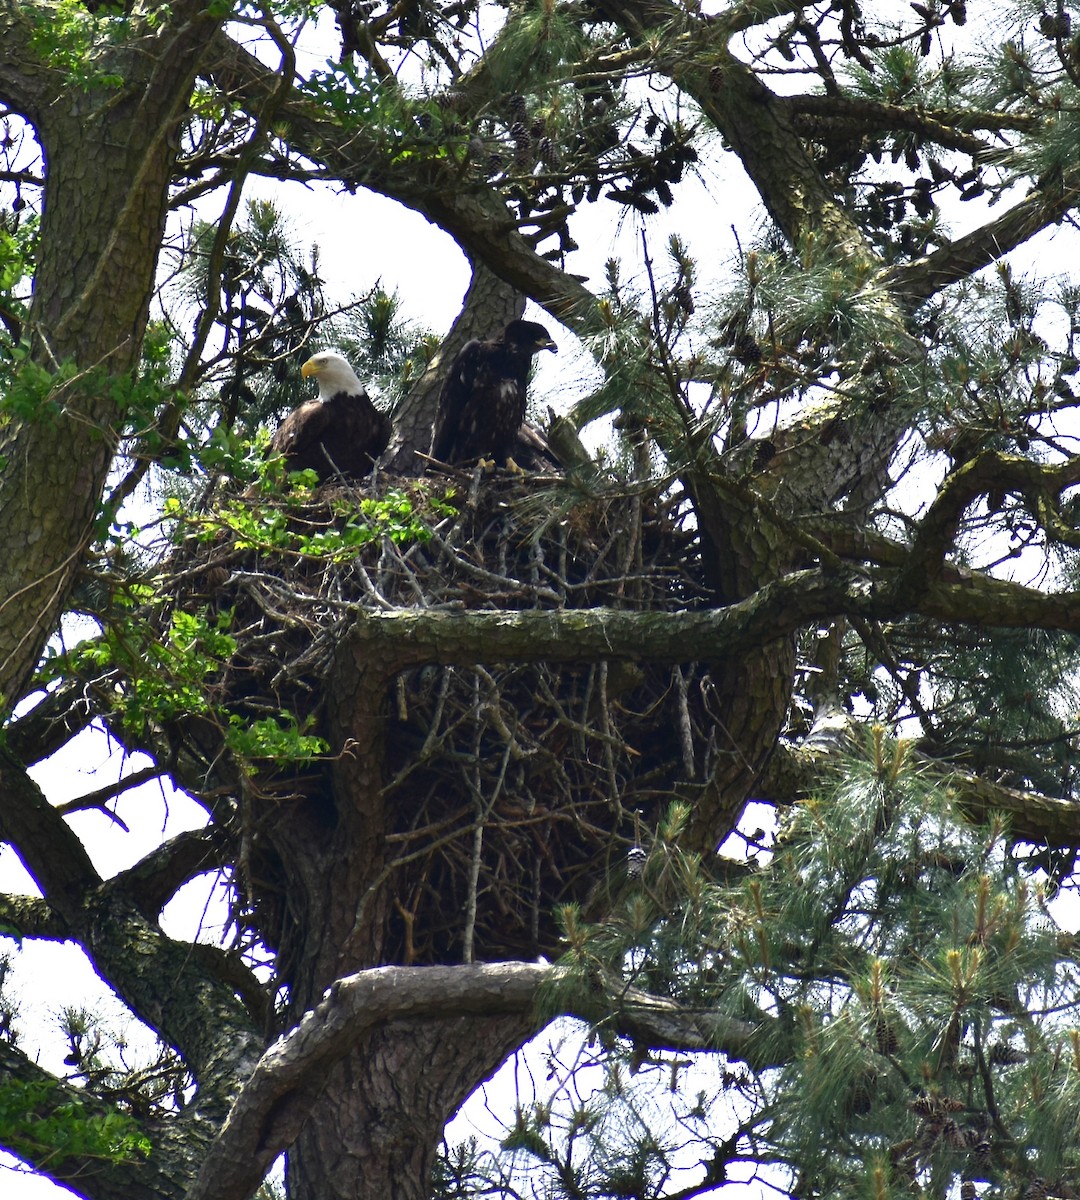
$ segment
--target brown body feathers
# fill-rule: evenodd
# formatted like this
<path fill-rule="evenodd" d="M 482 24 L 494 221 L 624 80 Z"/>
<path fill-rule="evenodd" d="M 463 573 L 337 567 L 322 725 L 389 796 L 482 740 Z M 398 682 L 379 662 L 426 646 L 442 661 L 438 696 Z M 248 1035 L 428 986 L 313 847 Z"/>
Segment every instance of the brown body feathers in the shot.
<path fill-rule="evenodd" d="M 283 457 L 288 471 L 315 470 L 321 482 L 337 477 L 363 478 L 371 472 L 374 462 L 387 447 L 391 432 L 391 422 L 387 415 L 376 409 L 353 370 L 341 355 L 325 350 L 303 363 L 303 377 L 316 376 L 320 391 L 319 397 L 305 402 L 289 413 L 272 438 L 271 449 Z"/>

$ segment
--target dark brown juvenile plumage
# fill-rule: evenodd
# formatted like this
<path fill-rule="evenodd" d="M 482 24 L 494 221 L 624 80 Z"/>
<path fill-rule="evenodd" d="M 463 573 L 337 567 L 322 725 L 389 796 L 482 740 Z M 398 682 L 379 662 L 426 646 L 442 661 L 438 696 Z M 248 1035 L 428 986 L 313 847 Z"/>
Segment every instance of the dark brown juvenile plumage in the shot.
<path fill-rule="evenodd" d="M 271 450 L 283 456 L 288 471 L 315 470 L 321 482 L 336 477 L 363 478 L 371 472 L 375 460 L 388 445 L 391 432 L 391 420 L 376 408 L 347 361 L 338 353 L 323 351 L 307 360 L 302 367 L 302 376 L 316 378 L 320 389 L 319 397 L 301 404 L 287 416 L 272 438 Z"/>
<path fill-rule="evenodd" d="M 431 452 L 435 459 L 450 464 L 488 457 L 503 466 L 510 457 L 525 416 L 528 374 L 534 355 L 544 348 L 557 352 L 557 347 L 544 327 L 534 322 L 512 321 L 495 339 L 471 341 L 464 346 L 453 363 L 441 393 Z"/>

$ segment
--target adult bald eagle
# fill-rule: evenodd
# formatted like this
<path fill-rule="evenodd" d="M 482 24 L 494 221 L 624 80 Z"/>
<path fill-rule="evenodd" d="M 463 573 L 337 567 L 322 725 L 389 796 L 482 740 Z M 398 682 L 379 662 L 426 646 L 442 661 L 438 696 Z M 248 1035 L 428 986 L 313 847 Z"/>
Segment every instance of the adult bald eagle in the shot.
<path fill-rule="evenodd" d="M 286 417 L 271 440 L 271 450 L 283 456 L 288 472 L 314 469 L 321 483 L 337 476 L 362 478 L 371 472 L 375 460 L 388 446 L 392 425 L 388 416 L 376 409 L 348 362 L 337 352 L 323 351 L 308 359 L 300 371 L 304 378 L 315 376 L 319 387 L 319 398 L 304 402 Z"/>
<path fill-rule="evenodd" d="M 472 340 L 463 347 L 454 361 L 441 393 L 432 446 L 432 456 L 442 462 L 451 464 L 488 457 L 503 466 L 509 460 L 525 416 L 528 374 L 534 355 L 544 348 L 557 353 L 557 347 L 544 327 L 534 322 L 514 320 L 497 337 L 487 340 Z"/>

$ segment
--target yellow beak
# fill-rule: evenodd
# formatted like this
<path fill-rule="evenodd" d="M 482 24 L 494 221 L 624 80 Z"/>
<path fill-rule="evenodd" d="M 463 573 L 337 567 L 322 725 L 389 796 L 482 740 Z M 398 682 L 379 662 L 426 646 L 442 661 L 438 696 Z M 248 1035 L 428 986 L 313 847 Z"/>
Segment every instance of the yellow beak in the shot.
<path fill-rule="evenodd" d="M 319 367 L 316 363 L 314 358 L 310 358 L 302 365 L 301 374 L 303 378 L 318 374 Z"/>

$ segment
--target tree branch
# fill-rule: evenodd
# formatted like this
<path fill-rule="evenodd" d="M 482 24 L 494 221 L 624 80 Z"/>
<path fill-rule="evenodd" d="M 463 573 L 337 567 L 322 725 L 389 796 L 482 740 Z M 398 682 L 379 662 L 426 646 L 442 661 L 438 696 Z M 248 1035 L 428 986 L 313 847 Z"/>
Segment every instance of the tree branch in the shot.
<path fill-rule="evenodd" d="M 277 118 L 288 126 L 288 142 L 304 155 L 327 165 L 335 177 L 369 189 L 413 209 L 449 233 L 472 261 L 483 261 L 494 273 L 537 302 L 559 320 L 581 331 L 590 324 L 596 305 L 595 297 L 580 282 L 537 254 L 517 231 L 515 219 L 496 190 L 448 158 L 436 160 L 427 156 L 396 158 L 392 171 L 381 171 L 382 153 L 376 139 L 361 126 L 344 131 L 326 113 L 304 99 L 281 104 Z M 274 88 L 277 76 L 225 34 L 219 34 L 213 44 L 207 72 L 231 99 L 255 115 Z"/>
<path fill-rule="evenodd" d="M 861 97 L 803 94 L 782 98 L 781 102 L 787 107 L 797 128 L 801 125 L 800 118 L 810 118 L 823 125 L 837 123 L 866 132 L 901 129 L 910 130 L 939 145 L 979 157 L 991 151 L 990 144 L 967 131 L 976 129 L 1033 131 L 1041 124 L 1038 118 L 1022 113 L 979 113 L 930 110 L 880 102 Z"/>
<path fill-rule="evenodd" d="M 669 663 L 711 661 L 777 640 L 809 621 L 848 610 L 875 616 L 880 605 L 866 575 L 847 570 L 831 573 L 809 570 L 795 572 L 764 586 L 747 599 L 725 607 L 696 611 L 639 613 L 613 609 L 475 612 L 357 611 L 351 630 L 344 635 L 338 660 L 341 671 L 384 683 L 403 670 L 427 664 L 454 665 L 500 662 L 588 663 L 607 660 Z"/>
<path fill-rule="evenodd" d="M 188 945 L 167 937 L 141 913 L 126 888 L 103 883 L 78 838 L 8 751 L 0 745 L 0 782 L 5 800 L 0 812 L 0 836 L 12 843 L 51 906 L 68 927 L 68 936 L 77 938 L 101 974 L 109 980 L 135 1014 L 179 1048 L 194 1075 L 206 1089 L 208 1102 L 215 1088 L 231 1087 L 231 1076 L 225 1067 L 252 1053 L 259 1041 L 249 1015 L 236 999 L 232 989 L 201 970 Z"/>
<path fill-rule="evenodd" d="M 1080 803 L 1012 788 L 956 769 L 945 762 L 919 756 L 920 765 L 954 795 L 957 803 L 974 822 L 987 823 L 996 812 L 1007 816 L 1010 833 L 1016 838 L 1056 847 L 1074 847 L 1080 844 Z M 824 780 L 835 774 L 835 755 L 810 747 L 779 742 L 757 789 L 757 798 L 771 804 L 790 805 L 813 793 Z"/>
<path fill-rule="evenodd" d="M 72 678 L 64 681 L 52 691 L 45 693 L 37 703 L 6 726 L 4 731 L 6 744 L 16 759 L 29 766 L 49 757 L 90 724 L 100 712 L 90 693 L 93 685 L 84 680 Z"/>
<path fill-rule="evenodd" d="M 1049 494 L 1058 495 L 1064 489 L 1080 482 L 1080 455 L 1056 464 L 1043 464 L 1024 458 L 992 451 L 984 451 L 948 476 L 921 522 L 897 585 L 899 594 L 917 596 L 927 583 L 941 578 L 946 556 L 953 547 L 960 523 L 967 508 L 979 497 L 994 489 L 1021 494 L 1028 499 L 1033 512 L 1037 511 L 1039 498 Z"/>
<path fill-rule="evenodd" d="M 220 868 L 230 862 L 235 848 L 220 827 L 210 826 L 200 830 L 182 832 L 153 850 L 132 867 L 112 877 L 103 887 L 106 892 L 124 893 L 134 901 L 148 920 L 155 920 L 180 887 L 202 873 Z"/>
<path fill-rule="evenodd" d="M 331 1067 L 354 1049 L 369 1029 L 391 1022 L 434 1016 L 488 1017 L 533 1013 L 539 992 L 566 974 L 562 967 L 514 962 L 490 965 L 373 968 L 337 981 L 314 1010 L 307 1012 L 296 1027 L 267 1050 L 242 1090 L 204 1163 L 186 1200 L 247 1200 L 278 1154 L 292 1142 Z M 618 1013 L 611 1027 L 661 1049 L 723 1050 L 735 1056 L 752 1055 L 756 1028 L 744 1022 L 682 1009 L 676 1003 L 632 991 L 611 998 Z"/>
<path fill-rule="evenodd" d="M 0 745 L 0 786 L 3 790 L 4 803 L 0 810 L 0 837 L 12 844 L 51 907 L 72 929 L 77 928 L 86 899 L 102 882 L 80 840 L 51 805 L 20 763 L 15 760 L 6 746 Z"/>
<path fill-rule="evenodd" d="M 946 581 L 930 581 L 915 605 L 897 590 L 904 573 L 800 570 L 764 586 L 747 599 L 725 607 L 698 611 L 637 613 L 603 608 L 551 611 L 418 612 L 410 610 L 357 611 L 352 628 L 343 638 L 338 670 L 380 686 L 404 670 L 423 665 L 471 665 L 496 662 L 531 662 L 586 663 L 616 660 L 673 664 L 691 661 L 714 661 L 782 638 L 811 621 L 844 615 L 888 620 L 915 613 L 948 622 L 966 623 L 982 628 L 1034 627 L 1080 632 L 1080 592 L 1045 593 L 1016 583 L 955 569 Z"/>
<path fill-rule="evenodd" d="M 1060 181 L 1038 188 L 995 220 L 919 259 L 888 268 L 882 274 L 882 282 L 911 307 L 918 305 L 946 287 L 966 278 L 1002 257 L 1045 228 L 1058 222 L 1080 202 L 1080 173 L 1071 172 L 1064 183 Z"/>
<path fill-rule="evenodd" d="M 70 938 L 70 929 L 45 900 L 34 896 L 0 892 L 0 923 L 15 931 L 19 937 L 49 941 L 62 941 Z"/>
<path fill-rule="evenodd" d="M 161 768 L 154 766 L 139 769 L 101 788 L 56 806 L 56 811 L 62 815 L 93 809 L 103 809 L 108 801 L 154 779 L 161 778 L 164 772 Z"/>

